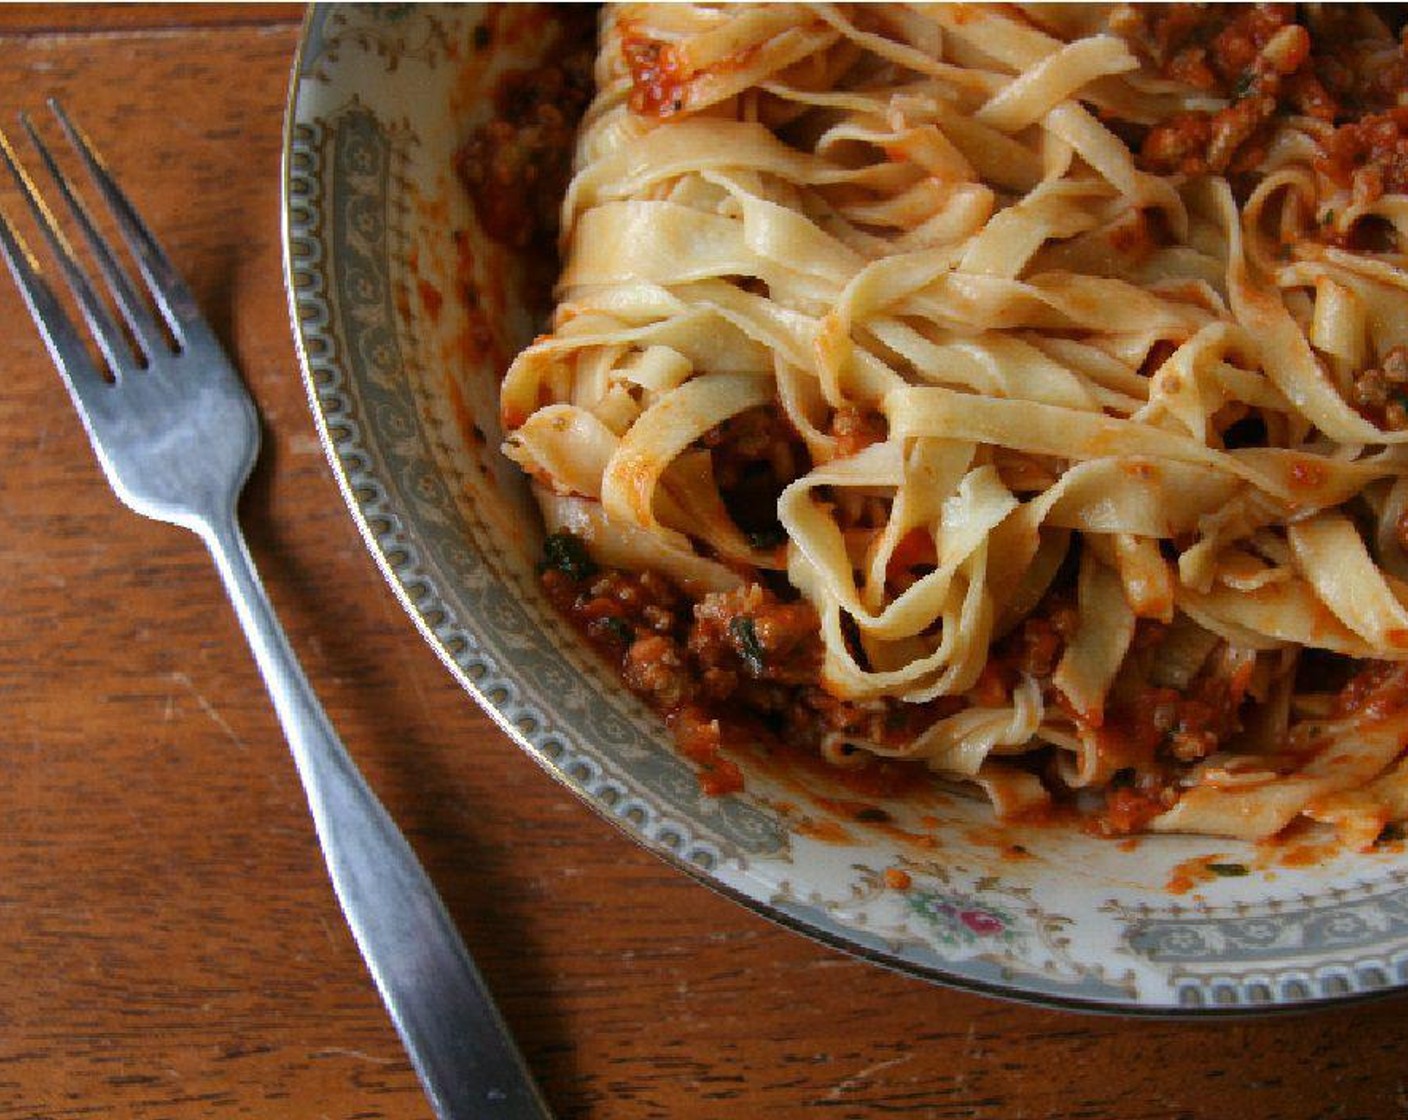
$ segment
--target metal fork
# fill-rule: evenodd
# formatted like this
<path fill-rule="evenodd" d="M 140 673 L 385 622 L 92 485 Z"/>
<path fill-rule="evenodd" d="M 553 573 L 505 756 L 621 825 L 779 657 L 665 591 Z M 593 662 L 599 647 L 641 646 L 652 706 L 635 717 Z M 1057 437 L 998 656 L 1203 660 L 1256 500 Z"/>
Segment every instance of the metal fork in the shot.
<path fill-rule="evenodd" d="M 153 312 L 26 115 L 19 118 L 82 233 L 122 322 L 112 315 L 2 130 L 0 154 L 18 183 L 81 310 L 107 371 L 101 370 L 13 225 L 0 213 L 0 249 L 59 370 L 107 477 L 120 499 L 138 514 L 186 527 L 207 544 L 249 641 L 289 743 L 336 893 L 363 956 L 439 1118 L 545 1119 L 551 1115 L 430 879 L 350 758 L 309 685 L 267 598 L 238 525 L 236 502 L 257 455 L 260 427 L 253 401 L 186 286 L 92 147 L 55 101 L 48 103 L 108 208 L 134 260 Z"/>

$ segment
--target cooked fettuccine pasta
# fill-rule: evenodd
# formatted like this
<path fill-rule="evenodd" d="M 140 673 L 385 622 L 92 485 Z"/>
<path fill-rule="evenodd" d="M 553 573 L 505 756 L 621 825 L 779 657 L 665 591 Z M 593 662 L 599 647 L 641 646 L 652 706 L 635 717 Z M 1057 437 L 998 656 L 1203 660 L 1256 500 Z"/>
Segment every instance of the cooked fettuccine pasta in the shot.
<path fill-rule="evenodd" d="M 1366 6 L 623 5 L 604 10 L 595 79 L 562 209 L 563 264 L 552 328 L 516 357 L 501 386 L 507 454 L 531 476 L 550 533 L 544 579 L 550 594 L 621 665 L 625 683 L 665 712 L 713 791 L 736 787 L 729 736 L 802 744 L 839 768 L 885 770 L 905 761 L 981 790 L 1006 820 L 1074 805 L 1102 832 L 1185 831 L 1260 839 L 1310 817 L 1367 846 L 1408 813 L 1408 269 L 1408 61 L 1389 28 Z"/>

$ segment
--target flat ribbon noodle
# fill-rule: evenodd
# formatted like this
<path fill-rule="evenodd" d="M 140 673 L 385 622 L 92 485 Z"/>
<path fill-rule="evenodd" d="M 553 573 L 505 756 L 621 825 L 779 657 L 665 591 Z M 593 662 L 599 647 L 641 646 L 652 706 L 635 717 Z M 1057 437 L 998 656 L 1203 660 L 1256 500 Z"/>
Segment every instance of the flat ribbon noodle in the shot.
<path fill-rule="evenodd" d="M 561 202 L 563 265 L 551 327 L 512 361 L 500 390 L 506 454 L 529 475 L 548 530 L 575 533 L 599 565 L 668 576 L 700 613 L 776 597 L 778 617 L 815 617 L 796 667 L 762 664 L 766 619 L 744 614 L 685 691 L 761 705 L 841 766 L 872 755 L 913 760 L 982 789 L 1001 816 L 1036 811 L 1056 797 L 1108 798 L 1103 824 L 1261 838 L 1304 815 L 1367 845 L 1385 822 L 1408 818 L 1408 773 L 1395 665 L 1408 659 L 1408 191 L 1371 153 L 1336 162 L 1337 129 L 1364 127 L 1347 106 L 1287 100 L 1324 67 L 1319 17 L 1306 16 L 1311 58 L 1293 57 L 1300 29 L 1258 40 L 1251 92 L 1168 57 L 1168 12 L 1105 6 L 606 5 L 595 95 L 577 136 L 572 182 Z M 1338 701 L 1306 690 L 1307 650 L 1372 662 L 1349 694 L 1362 705 L 1306 746 L 1309 727 Z M 1393 36 L 1367 11 L 1355 20 L 1377 68 L 1400 53 Z M 1241 15 L 1216 8 L 1186 12 L 1196 42 L 1210 42 Z M 1110 807 L 1147 799 L 1132 825 Z M 696 655 L 683 628 L 671 638 L 683 660 Z M 1113 789 L 1116 774 L 1133 774 L 1137 795 Z"/>

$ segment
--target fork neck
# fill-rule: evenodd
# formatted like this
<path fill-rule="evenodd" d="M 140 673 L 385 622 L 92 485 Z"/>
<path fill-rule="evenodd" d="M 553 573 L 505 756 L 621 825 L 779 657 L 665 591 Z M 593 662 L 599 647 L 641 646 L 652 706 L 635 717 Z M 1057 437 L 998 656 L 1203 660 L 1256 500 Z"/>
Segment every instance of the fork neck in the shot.
<path fill-rule="evenodd" d="M 207 545 L 243 629 L 276 710 L 296 754 L 303 752 L 308 735 L 323 731 L 329 721 L 315 697 L 265 589 L 234 512 L 226 516 L 204 520 L 197 531 Z"/>

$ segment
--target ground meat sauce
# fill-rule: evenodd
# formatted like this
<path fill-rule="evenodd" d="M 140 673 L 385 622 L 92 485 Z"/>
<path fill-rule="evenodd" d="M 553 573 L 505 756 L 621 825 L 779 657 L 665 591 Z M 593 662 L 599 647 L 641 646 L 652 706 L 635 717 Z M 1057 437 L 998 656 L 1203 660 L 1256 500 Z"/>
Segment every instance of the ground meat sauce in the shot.
<path fill-rule="evenodd" d="M 1363 370 L 1355 378 L 1348 392 L 1349 403 L 1367 420 L 1386 431 L 1399 431 L 1408 428 L 1408 346 L 1398 345 L 1389 350 L 1380 364 Z"/>
<path fill-rule="evenodd" d="M 509 70 L 501 79 L 494 95 L 494 116 L 476 130 L 455 157 L 455 169 L 471 197 L 480 225 L 488 237 L 516 249 L 536 248 L 555 262 L 559 208 L 569 180 L 577 124 L 594 94 L 594 15 L 590 6 L 564 5 L 558 47 L 543 54 L 554 61 L 534 68 Z"/>
<path fill-rule="evenodd" d="M 1362 204 L 1373 203 L 1385 193 L 1401 193 L 1408 190 L 1408 107 L 1396 107 L 1338 127 L 1328 141 L 1317 167 L 1338 184 L 1351 189 L 1354 200 Z"/>
<path fill-rule="evenodd" d="M 1047 706 L 1065 711 L 1080 734 L 1094 739 L 1103 764 L 1115 770 L 1115 777 L 1104 794 L 1104 805 L 1090 806 L 1085 825 L 1098 834 L 1114 836 L 1139 831 L 1149 819 L 1170 807 L 1176 799 L 1178 778 L 1188 765 L 1210 755 L 1241 729 L 1239 717 L 1250 677 L 1251 663 L 1232 669 L 1213 658 L 1182 690 L 1145 684 L 1112 696 L 1104 711 L 1095 716 L 1076 712 L 1051 679 L 1079 622 L 1073 582 L 1068 572 L 1012 633 L 996 644 L 973 693 L 974 703 L 985 706 L 1005 706 L 1023 677 L 1037 681 Z M 1140 619 L 1132 645 L 1133 651 L 1156 651 L 1166 636 L 1166 627 L 1156 621 Z M 1043 775 L 1047 787 L 1059 791 L 1063 785 L 1060 775 L 1048 770 Z"/>
<path fill-rule="evenodd" d="M 819 685 L 823 653 L 816 612 L 805 600 L 788 599 L 756 582 L 692 602 L 661 574 L 597 567 L 576 537 L 556 533 L 548 541 L 540 578 L 549 598 L 619 670 L 623 684 L 664 715 L 683 754 L 700 765 L 702 790 L 713 795 L 741 789 L 742 774 L 726 752 L 742 739 L 817 753 L 823 743 L 848 740 L 899 748 L 937 720 L 961 710 L 970 699 L 944 696 L 926 704 L 840 700 Z M 1214 658 L 1182 691 L 1147 686 L 1113 700 L 1095 727 L 1072 710 L 1051 679 L 1078 622 L 1072 579 L 1064 575 L 1038 606 L 1013 632 L 996 645 L 970 698 L 978 706 L 1005 706 L 1024 676 L 1037 680 L 1047 705 L 1065 709 L 1077 726 L 1095 737 L 1102 757 L 1119 770 L 1100 806 L 1090 806 L 1085 827 L 1103 836 L 1133 833 L 1174 802 L 1180 769 L 1212 753 L 1237 731 L 1250 668 L 1228 673 Z M 1137 648 L 1156 648 L 1166 630 L 1161 624 L 1142 619 L 1134 642 Z M 1034 752 L 1029 762 L 1054 790 L 1063 786 L 1049 753 Z M 859 758 L 862 767 L 893 768 L 893 763 Z M 1359 685 L 1361 692 L 1375 688 L 1376 677 Z"/>
<path fill-rule="evenodd" d="M 724 752 L 734 736 L 816 752 L 824 738 L 839 735 L 898 747 L 938 718 L 961 708 L 962 701 L 946 699 L 919 705 L 884 702 L 861 703 L 838 700 L 818 685 L 823 655 L 817 613 L 806 601 L 785 599 L 756 582 L 691 603 L 669 580 L 655 572 L 632 572 L 596 566 L 579 540 L 565 533 L 548 537 L 540 580 L 554 607 L 574 623 L 595 647 L 618 666 L 624 685 L 665 716 L 683 753 L 701 766 L 701 789 L 716 795 L 741 788 L 741 773 Z"/>
<path fill-rule="evenodd" d="M 761 405 L 738 414 L 706 433 L 698 443 L 710 451 L 713 476 L 730 516 L 757 549 L 776 548 L 786 540 L 777 516 L 777 501 L 783 489 L 802 474 L 810 461 L 804 443 L 778 407 Z"/>
<path fill-rule="evenodd" d="M 1127 8 L 1117 27 L 1162 75 L 1231 102 L 1217 111 L 1194 110 L 1149 129 L 1137 151 L 1144 168 L 1161 173 L 1239 173 L 1255 169 L 1265 154 L 1266 125 L 1279 110 L 1333 121 L 1338 106 L 1317 75 L 1312 55 L 1312 38 L 1307 29 L 1295 22 L 1295 4 L 1238 5 L 1231 17 L 1218 5 L 1174 4 Z"/>
<path fill-rule="evenodd" d="M 1338 106 L 1342 118 L 1349 119 L 1383 111 L 1399 104 L 1399 95 L 1408 85 L 1408 51 L 1402 49 L 1405 7 L 1400 4 L 1326 4 L 1307 8 L 1313 42 L 1312 63 L 1317 77 Z M 1399 38 L 1401 48 L 1386 55 L 1377 41 L 1378 29 L 1370 25 L 1381 17 Z"/>
<path fill-rule="evenodd" d="M 1408 49 L 1403 46 L 1389 59 L 1363 32 L 1364 13 L 1344 4 L 1304 9 L 1292 4 L 1216 5 L 1218 4 L 1126 5 L 1111 23 L 1160 75 L 1229 102 L 1224 108 L 1184 112 L 1130 140 L 1142 165 L 1151 172 L 1237 175 L 1253 171 L 1263 159 L 1272 117 L 1284 114 L 1300 115 L 1339 125 L 1326 151 L 1325 168 L 1347 184 L 1356 174 L 1364 180 L 1363 191 L 1401 190 L 1408 181 L 1408 147 L 1404 146 L 1400 97 L 1408 83 Z"/>

